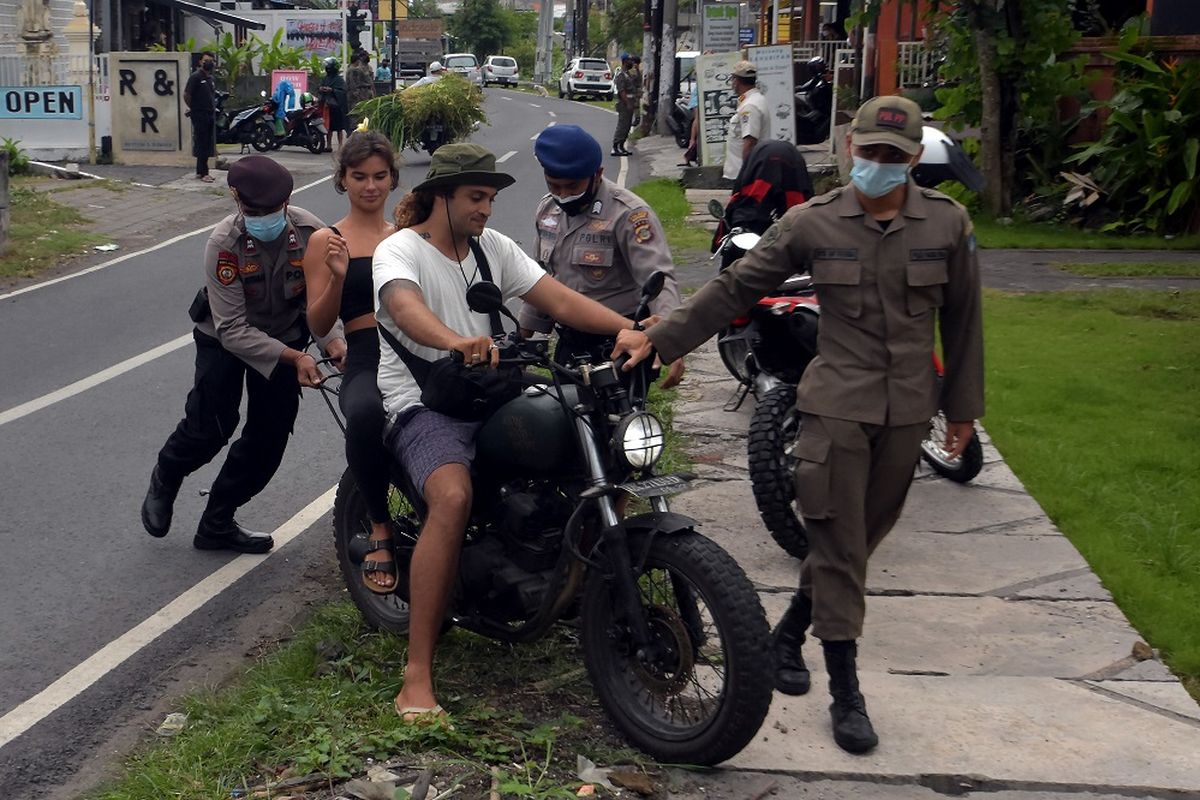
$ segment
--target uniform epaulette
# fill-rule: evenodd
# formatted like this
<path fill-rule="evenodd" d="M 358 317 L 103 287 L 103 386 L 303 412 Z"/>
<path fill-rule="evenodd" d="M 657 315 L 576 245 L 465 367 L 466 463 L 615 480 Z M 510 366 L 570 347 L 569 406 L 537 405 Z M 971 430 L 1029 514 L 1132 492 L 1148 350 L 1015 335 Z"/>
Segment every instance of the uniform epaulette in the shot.
<path fill-rule="evenodd" d="M 945 201 L 950 203 L 967 214 L 967 209 L 958 201 L 948 195 L 933 188 L 922 187 L 920 190 L 923 196 L 929 199 Z"/>
<path fill-rule="evenodd" d="M 829 203 L 838 198 L 844 191 L 846 187 L 837 187 L 825 193 L 812 198 L 805 202 L 801 207 L 824 205 Z"/>

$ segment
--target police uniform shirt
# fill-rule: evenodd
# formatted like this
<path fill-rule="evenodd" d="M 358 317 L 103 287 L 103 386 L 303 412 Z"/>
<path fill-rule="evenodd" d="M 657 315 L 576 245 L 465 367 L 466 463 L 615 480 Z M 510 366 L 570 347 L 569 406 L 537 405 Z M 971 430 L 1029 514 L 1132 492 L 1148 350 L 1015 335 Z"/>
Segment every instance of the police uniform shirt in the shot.
<path fill-rule="evenodd" d="M 636 83 L 634 78 L 630 71 L 623 68 L 615 75 L 614 87 L 616 92 L 616 102 L 618 107 L 632 108 L 635 107 L 637 100 L 637 92 Z M 622 98 L 627 95 L 629 99 L 627 103 Z"/>
<path fill-rule="evenodd" d="M 287 346 L 305 335 L 305 281 L 302 263 L 309 237 L 324 224 L 311 213 L 299 207 L 289 206 L 286 211 L 288 223 L 278 240 L 267 243 L 259 242 L 246 234 L 241 213 L 229 215 L 218 224 L 208 240 L 203 261 L 204 275 L 211 311 L 210 318 L 196 325 L 197 329 L 218 339 L 224 348 L 263 375 L 269 377 Z M 343 337 L 339 322 L 321 342 Z"/>
<path fill-rule="evenodd" d="M 757 88 L 752 88 L 739 99 L 736 110 L 730 119 L 723 173 L 724 178 L 735 179 L 742 165 L 743 140 L 746 137 L 753 137 L 760 142 L 770 138 L 770 116 L 765 97 Z"/>
<path fill-rule="evenodd" d="M 945 358 L 945 380 L 939 404 L 951 421 L 978 419 L 984 412 L 980 278 L 971 223 L 964 207 L 942 194 L 909 182 L 905 205 L 886 228 L 864 212 L 853 189 L 842 187 L 789 210 L 749 253 L 698 292 L 692 301 L 646 333 L 667 362 L 691 350 L 795 272 L 810 270 L 821 308 L 817 356 L 805 371 L 797 393 L 797 406 L 801 412 L 871 424 L 901 426 L 927 421 L 939 407 L 933 363 L 935 314 L 939 325 Z"/>
<path fill-rule="evenodd" d="M 539 204 L 535 219 L 537 234 L 537 259 L 540 265 L 560 282 L 622 315 L 631 316 L 637 308 L 643 284 L 656 270 L 668 274 L 663 290 L 651 304 L 651 312 L 664 315 L 680 305 L 680 296 L 674 274 L 673 261 L 661 223 L 641 198 L 602 177 L 596 196 L 587 212 L 568 217 L 547 194 Z M 532 306 L 524 304 L 519 316 L 522 327 L 541 332 L 550 332 L 554 321 Z"/>

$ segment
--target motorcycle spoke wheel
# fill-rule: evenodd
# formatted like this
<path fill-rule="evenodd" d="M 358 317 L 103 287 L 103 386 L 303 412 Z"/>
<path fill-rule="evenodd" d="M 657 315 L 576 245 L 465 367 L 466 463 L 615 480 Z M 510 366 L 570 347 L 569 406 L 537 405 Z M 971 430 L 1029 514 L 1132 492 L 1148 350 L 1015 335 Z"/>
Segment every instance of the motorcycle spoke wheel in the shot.
<path fill-rule="evenodd" d="M 374 629 L 385 630 L 401 635 L 407 635 L 410 615 L 409 603 L 401 596 L 408 579 L 402 568 L 397 575 L 398 583 L 396 592 L 382 595 L 374 593 L 363 584 L 361 566 L 362 558 L 361 553 L 370 535 L 371 525 L 365 500 L 348 468 L 339 483 L 333 511 L 333 529 L 336 553 L 344 581 L 352 600 L 368 624 Z M 406 546 L 412 547 L 421 523 L 409 500 L 393 485 L 389 485 L 388 506 L 392 521 L 397 560 L 406 564 L 399 551 Z"/>
<path fill-rule="evenodd" d="M 637 578 L 639 605 L 652 639 L 649 648 L 638 649 L 629 623 L 621 615 L 609 581 L 597 571 L 590 574 L 582 605 L 584 659 L 602 705 L 629 741 L 661 761 L 713 765 L 732 757 L 752 739 L 765 717 L 772 696 L 771 659 L 767 646 L 769 631 L 756 593 L 742 570 L 725 551 L 699 534 L 685 533 L 653 539 Z M 631 554 L 645 553 L 646 539 L 633 535 L 629 544 Z"/>
<path fill-rule="evenodd" d="M 763 522 L 774 541 L 791 556 L 802 559 L 808 555 L 808 540 L 795 499 L 794 479 L 795 461 L 789 450 L 800 429 L 801 415 L 795 408 L 796 387 L 782 384 L 767 392 L 758 402 L 751 420 L 748 437 L 748 465 L 755 502 Z"/>
<path fill-rule="evenodd" d="M 971 440 L 962 454 L 955 458 L 950 458 L 944 448 L 947 425 L 947 421 L 944 412 L 940 411 L 931 419 L 930 432 L 921 445 L 922 457 L 936 473 L 954 482 L 965 483 L 976 477 L 982 468 L 983 462 L 982 446 L 977 433 L 973 434 Z"/>

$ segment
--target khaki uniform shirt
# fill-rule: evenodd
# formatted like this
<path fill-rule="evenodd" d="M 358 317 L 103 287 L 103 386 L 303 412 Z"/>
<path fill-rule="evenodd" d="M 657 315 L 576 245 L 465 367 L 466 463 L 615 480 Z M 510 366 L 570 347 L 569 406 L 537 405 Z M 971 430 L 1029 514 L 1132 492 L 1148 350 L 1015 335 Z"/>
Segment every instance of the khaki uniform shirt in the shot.
<path fill-rule="evenodd" d="M 614 79 L 614 86 L 616 93 L 615 101 L 618 109 L 637 109 L 638 87 L 633 73 L 623 69 L 618 71 Z M 624 96 L 628 96 L 628 102 L 623 101 Z"/>
<path fill-rule="evenodd" d="M 940 330 L 945 357 L 945 377 L 940 404 L 951 421 L 970 421 L 984 413 L 980 278 L 971 223 L 964 208 L 943 194 L 909 182 L 906 203 L 886 229 L 864 212 L 852 187 L 840 188 L 789 210 L 747 255 L 696 294 L 692 301 L 647 332 L 663 359 L 668 362 L 695 348 L 794 272 L 810 271 L 821 307 L 818 353 L 805 372 L 797 392 L 797 406 L 802 412 L 871 424 L 900 426 L 927 421 L 939 407 L 933 363 L 935 314 Z"/>
<path fill-rule="evenodd" d="M 571 216 L 566 215 L 548 195 L 539 203 L 535 219 L 537 234 L 537 259 L 540 265 L 563 284 L 623 315 L 631 316 L 639 305 L 642 284 L 657 270 L 668 274 L 662 293 L 651 303 L 651 312 L 664 315 L 680 304 L 679 289 L 674 275 L 673 260 L 661 224 L 653 212 L 639 196 L 603 178 L 589 212 Z M 518 316 L 522 326 L 540 332 L 549 332 L 554 321 L 526 303 Z"/>
<path fill-rule="evenodd" d="M 224 348 L 263 375 L 269 377 L 285 348 L 308 334 L 304 318 L 306 298 L 302 262 L 308 238 L 324 224 L 309 211 L 290 205 L 287 210 L 288 225 L 277 241 L 263 244 L 246 234 L 241 213 L 231 214 L 218 224 L 208 239 L 203 261 L 204 276 L 211 310 L 211 317 L 195 326 L 201 332 L 218 339 Z M 340 320 L 321 342 L 343 337 Z"/>

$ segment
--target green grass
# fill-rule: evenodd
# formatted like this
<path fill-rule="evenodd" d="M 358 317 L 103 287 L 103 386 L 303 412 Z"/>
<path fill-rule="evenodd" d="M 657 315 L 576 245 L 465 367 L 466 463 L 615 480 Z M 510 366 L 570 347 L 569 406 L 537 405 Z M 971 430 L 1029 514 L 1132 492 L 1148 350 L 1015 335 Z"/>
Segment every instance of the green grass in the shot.
<path fill-rule="evenodd" d="M 1200 693 L 1200 537 L 1200 421 L 1196 405 L 1200 392 L 1200 292 L 1115 291 L 1016 295 L 988 292 L 985 300 L 988 413 L 985 424 L 1004 457 L 1052 519 L 1084 555 L 1127 616 L 1199 697 Z"/>
<path fill-rule="evenodd" d="M 1003 249 L 1076 249 L 1147 250 L 1200 250 L 1200 235 L 1183 236 L 1170 239 L 1159 236 L 1102 234 L 1069 226 L 1046 223 L 1033 223 L 1016 220 L 1009 224 L 1002 224 L 986 218 L 976 218 L 974 222 L 979 245 L 984 248 Z"/>
<path fill-rule="evenodd" d="M 686 198 L 683 186 L 678 181 L 671 179 L 655 179 L 638 184 L 633 191 L 645 200 L 657 214 L 665 229 L 670 247 L 678 260 L 685 251 L 696 250 L 709 251 L 713 234 L 702 226 L 687 224 L 687 218 L 691 211 L 691 207 Z"/>
<path fill-rule="evenodd" d="M 1200 254 L 1197 254 L 1197 261 L 1129 262 L 1068 263 L 1057 263 L 1053 265 L 1055 268 L 1078 275 L 1093 277 L 1200 277 Z"/>
<path fill-rule="evenodd" d="M 510 788 L 505 797 L 574 797 L 575 753 L 584 753 L 598 763 L 637 761 L 624 747 L 610 745 L 598 720 L 576 717 L 562 709 L 596 714 L 596 704 L 579 663 L 578 648 L 572 633 L 559 628 L 537 643 L 513 647 L 454 630 L 439 641 L 437 693 L 453 716 L 453 726 L 402 724 L 392 708 L 404 661 L 404 640 L 366 630 L 354 606 L 343 602 L 324 607 L 292 642 L 248 669 L 235 686 L 194 694 L 181 703 L 189 722 L 177 736 L 151 744 L 129 759 L 124 775 L 92 796 L 97 800 L 140 800 L 229 798 L 232 790 L 250 787 L 281 775 L 326 774 L 330 784 L 361 773 L 368 758 L 431 766 L 444 791 L 447 782 L 460 782 L 465 788 L 455 796 L 486 797 L 493 765 Z"/>
<path fill-rule="evenodd" d="M 82 229 L 90 220 L 71 207 L 53 201 L 48 193 L 32 189 L 28 179 L 14 179 L 10 185 L 10 201 L 11 213 L 8 248 L 0 260 L 0 278 L 29 277 L 43 270 L 57 266 L 64 255 L 83 252 L 91 245 L 105 241 L 105 237 Z"/>

